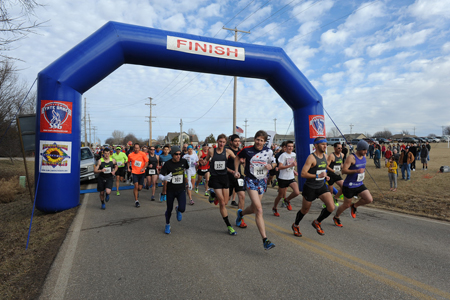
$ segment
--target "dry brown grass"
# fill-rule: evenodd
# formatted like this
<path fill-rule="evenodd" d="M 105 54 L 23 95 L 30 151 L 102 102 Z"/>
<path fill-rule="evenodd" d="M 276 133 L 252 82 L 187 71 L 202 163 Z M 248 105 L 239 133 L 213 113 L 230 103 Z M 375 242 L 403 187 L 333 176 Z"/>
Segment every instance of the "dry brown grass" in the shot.
<path fill-rule="evenodd" d="M 2 192 L 2 194 L 0 198 L 0 202 L 3 203 L 8 203 L 14 201 L 17 195 L 25 190 L 25 189 L 20 186 L 19 181 L 19 176 L 15 176 L 9 179 L 3 178 L 0 179 L 0 189 Z"/>
<path fill-rule="evenodd" d="M 20 188 L 15 192 L 11 191 L 12 201 L 5 203 L 0 203 L 0 299 L 36 299 L 40 293 L 47 273 L 56 255 L 76 212 L 77 208 L 54 214 L 45 214 L 35 210 L 28 250 L 25 250 L 32 209 L 27 189 Z M 0 161 L 0 182 L 6 182 L 6 186 L 15 189 L 18 185 L 18 175 L 25 175 L 23 162 L 19 161 L 13 164 L 9 161 Z M 30 173 L 34 170 L 33 162 L 28 164 Z M 3 199 L 5 192 L 5 186 L 1 186 Z"/>

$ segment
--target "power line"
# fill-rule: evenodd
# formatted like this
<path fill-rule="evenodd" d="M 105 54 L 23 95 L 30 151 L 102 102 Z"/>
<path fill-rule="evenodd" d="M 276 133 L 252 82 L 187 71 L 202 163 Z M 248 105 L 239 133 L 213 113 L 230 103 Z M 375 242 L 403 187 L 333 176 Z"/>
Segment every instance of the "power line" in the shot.
<path fill-rule="evenodd" d="M 239 12 L 227 22 L 222 26 L 225 26 L 234 19 L 243 11 L 256 0 L 253 0 L 249 3 Z M 213 37 L 216 37 L 222 29 L 221 27 L 219 30 Z"/>
<path fill-rule="evenodd" d="M 255 11 L 252 13 L 246 18 L 234 27 L 237 27 L 247 20 L 248 19 L 253 15 L 260 10 L 268 3 L 272 1 L 273 0 L 270 0 L 268 1 Z"/>

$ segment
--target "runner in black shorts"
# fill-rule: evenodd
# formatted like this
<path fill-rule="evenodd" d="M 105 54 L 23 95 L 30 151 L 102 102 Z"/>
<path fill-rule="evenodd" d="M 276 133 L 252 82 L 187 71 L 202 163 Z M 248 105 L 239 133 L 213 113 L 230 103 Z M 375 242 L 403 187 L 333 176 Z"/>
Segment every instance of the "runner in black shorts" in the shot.
<path fill-rule="evenodd" d="M 298 212 L 294 224 L 291 225 L 295 236 L 301 237 L 302 235 L 300 231 L 299 224 L 303 217 L 308 213 L 313 201 L 318 198 L 326 204 L 326 208 L 323 208 L 318 218 L 312 222 L 312 225 L 320 235 L 324 235 L 324 232 L 321 227 L 321 222 L 331 214 L 335 208 L 331 194 L 325 184 L 325 180 L 329 180 L 329 178 L 326 174 L 327 166 L 327 156 L 325 153 L 327 145 L 327 140 L 323 137 L 319 137 L 314 140 L 314 143 L 317 150 L 308 156 L 301 172 L 301 177 L 306 179 L 302 193 L 303 197 L 302 208 Z"/>
<path fill-rule="evenodd" d="M 195 193 L 198 193 L 198 187 L 202 181 L 203 177 L 205 180 L 205 196 L 209 196 L 209 185 L 208 187 L 209 179 L 209 175 L 210 177 L 209 170 L 210 166 L 209 162 L 204 159 L 209 151 L 209 147 L 207 143 L 204 143 L 202 147 L 203 148 L 198 151 L 199 165 L 197 171 L 198 176 L 196 184 L 194 189 Z"/>
<path fill-rule="evenodd" d="M 106 209 L 105 202 L 108 202 L 113 185 L 115 172 L 116 172 L 118 167 L 115 160 L 110 158 L 110 149 L 106 147 L 103 151 L 103 156 L 99 159 L 97 164 L 94 169 L 94 173 L 99 173 L 97 189 L 100 193 L 101 209 Z M 104 195 L 106 190 L 106 196 Z"/>
<path fill-rule="evenodd" d="M 227 139 L 226 135 L 220 134 L 217 139 L 217 148 L 215 149 L 213 148 L 209 149 L 208 153 L 204 161 L 209 161 L 211 158 L 210 165 L 210 169 L 211 175 L 209 183 L 209 186 L 214 189 L 215 195 L 216 200 L 214 202 L 217 206 L 217 201 L 220 206 L 220 212 L 227 227 L 230 235 L 235 235 L 237 234 L 231 225 L 228 218 L 228 214 L 226 206 L 229 200 L 229 187 L 227 171 L 226 165 L 227 159 L 231 156 L 234 160 L 235 156 L 230 149 L 224 149 Z"/>
<path fill-rule="evenodd" d="M 328 182 L 328 188 L 333 196 L 333 184 L 336 183 L 339 187 L 338 193 L 334 196 L 334 200 L 335 206 L 339 206 L 338 198 L 342 195 L 343 178 L 341 177 L 343 160 L 342 145 L 338 142 L 333 145 L 334 147 L 334 152 L 330 155 L 328 157 L 327 161 L 328 165 L 327 169 L 330 179 Z"/>
<path fill-rule="evenodd" d="M 333 220 L 336 226 L 340 227 L 344 226 L 342 225 L 339 217 L 347 208 L 351 208 L 350 212 L 353 219 L 356 218 L 356 209 L 360 206 L 372 203 L 373 199 L 370 192 L 363 183 L 365 177 L 366 155 L 369 145 L 364 140 L 360 140 L 357 145 L 356 152 L 349 155 L 344 164 L 341 172 L 348 175 L 344 181 L 343 186 L 344 203 L 337 209 L 336 214 Z M 352 204 L 352 198 L 358 195 L 361 199 L 354 204 Z"/>
<path fill-rule="evenodd" d="M 229 156 L 227 162 L 227 168 L 229 184 L 229 198 L 232 199 L 233 190 L 237 194 L 238 198 L 238 204 L 234 205 L 232 201 L 232 206 L 238 206 L 239 209 L 244 209 L 245 205 L 245 190 L 244 177 L 242 174 L 239 165 L 238 171 L 240 174 L 240 178 L 236 178 L 234 175 L 235 167 L 235 161 L 233 157 Z M 228 149 L 232 151 L 235 157 L 239 151 L 240 139 L 237 134 L 234 134 L 229 137 L 229 147 Z M 246 229 L 247 225 L 242 219 L 242 221 L 239 227 Z"/>

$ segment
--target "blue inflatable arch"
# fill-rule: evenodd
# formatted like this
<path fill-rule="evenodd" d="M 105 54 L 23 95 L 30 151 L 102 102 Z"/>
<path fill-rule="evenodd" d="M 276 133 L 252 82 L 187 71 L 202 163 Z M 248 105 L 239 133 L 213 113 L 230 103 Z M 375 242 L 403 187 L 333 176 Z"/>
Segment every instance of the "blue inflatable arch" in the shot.
<path fill-rule="evenodd" d="M 36 149 L 35 174 L 36 182 L 40 171 L 40 180 L 37 192 L 36 207 L 43 212 L 56 212 L 79 206 L 80 190 L 80 181 L 81 109 L 82 94 L 87 91 L 123 64 L 132 64 L 241 77 L 265 79 L 293 110 L 296 147 L 299 166 L 304 163 L 312 148 L 312 143 L 315 136 L 324 136 L 325 131 L 323 114 L 322 99 L 320 95 L 281 48 L 241 43 L 224 40 L 166 31 L 115 22 L 109 22 L 39 73 L 38 78 L 37 111 L 39 115 L 36 119 Z"/>

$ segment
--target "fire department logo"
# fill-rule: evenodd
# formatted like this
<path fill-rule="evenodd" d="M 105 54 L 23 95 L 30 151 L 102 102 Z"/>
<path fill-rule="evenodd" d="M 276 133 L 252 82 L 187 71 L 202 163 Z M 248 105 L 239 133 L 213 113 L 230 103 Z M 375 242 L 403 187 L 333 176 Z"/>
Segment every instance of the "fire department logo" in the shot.
<path fill-rule="evenodd" d="M 309 118 L 309 124 L 310 138 L 323 137 L 326 135 L 325 130 L 325 123 L 324 116 L 322 115 L 310 115 Z"/>
<path fill-rule="evenodd" d="M 41 132 L 64 133 L 70 134 L 72 130 L 72 102 L 61 101 L 41 100 L 41 108 L 40 112 L 41 116 Z"/>

